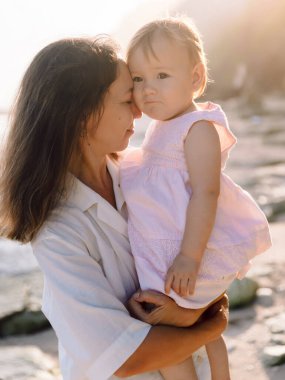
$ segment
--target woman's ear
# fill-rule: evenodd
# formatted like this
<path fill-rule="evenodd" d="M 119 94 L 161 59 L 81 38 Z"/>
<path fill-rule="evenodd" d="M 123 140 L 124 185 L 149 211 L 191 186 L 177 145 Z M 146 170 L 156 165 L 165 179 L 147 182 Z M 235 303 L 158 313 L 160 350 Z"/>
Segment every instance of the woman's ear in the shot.
<path fill-rule="evenodd" d="M 205 70 L 204 65 L 200 62 L 194 66 L 194 67 L 192 71 L 192 83 L 193 91 L 195 92 L 199 91 L 203 84 L 204 84 L 205 78 Z"/>

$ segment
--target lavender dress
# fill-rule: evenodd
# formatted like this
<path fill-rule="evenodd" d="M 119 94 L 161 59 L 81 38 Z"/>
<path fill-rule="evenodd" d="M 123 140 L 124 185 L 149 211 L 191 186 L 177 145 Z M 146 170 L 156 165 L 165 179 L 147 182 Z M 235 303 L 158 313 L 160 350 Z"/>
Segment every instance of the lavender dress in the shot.
<path fill-rule="evenodd" d="M 199 120 L 206 120 L 212 122 L 218 133 L 220 139 L 222 160 L 220 193 L 214 226 L 202 259 L 194 294 L 186 298 L 182 298 L 173 291 L 169 294 L 181 307 L 198 308 L 204 307 L 226 290 L 235 277 L 245 272 L 251 258 L 270 248 L 271 242 L 267 221 L 263 213 L 249 194 L 230 179 L 223 171 L 230 150 L 237 140 L 229 128 L 226 116 L 219 105 L 208 102 L 198 104 L 199 110 L 185 114 L 169 121 L 153 121 L 148 128 L 142 147 L 131 151 L 122 162 L 120 173 L 121 186 L 128 208 L 128 231 L 141 289 L 154 289 L 164 293 L 165 276 L 169 267 L 180 250 L 186 219 L 186 210 L 192 193 L 184 153 L 184 141 L 192 125 Z"/>

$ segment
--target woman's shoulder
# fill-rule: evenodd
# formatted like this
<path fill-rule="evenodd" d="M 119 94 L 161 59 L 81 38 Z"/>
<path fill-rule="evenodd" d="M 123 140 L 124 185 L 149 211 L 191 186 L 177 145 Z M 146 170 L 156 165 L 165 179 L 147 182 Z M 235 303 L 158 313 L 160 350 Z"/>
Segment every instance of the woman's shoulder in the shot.
<path fill-rule="evenodd" d="M 62 204 L 55 209 L 54 209 L 48 218 L 32 241 L 31 244 L 33 251 L 36 256 L 49 255 L 64 256 L 69 255 L 81 257 L 90 255 L 92 251 L 92 258 L 99 262 L 100 260 L 100 256 L 98 248 L 96 231 L 91 228 L 89 219 L 78 209 L 71 207 L 67 204 Z"/>
<path fill-rule="evenodd" d="M 94 201 L 88 191 L 88 188 L 74 177 L 73 179 L 71 175 L 67 182 L 66 190 L 58 204 L 51 212 L 39 231 L 34 240 L 38 242 L 42 240 L 50 239 L 61 240 L 72 240 L 80 242 L 84 241 L 89 222 L 84 213 L 85 209 Z"/>
<path fill-rule="evenodd" d="M 44 223 L 34 239 L 34 241 L 38 242 L 42 240 L 49 239 L 55 239 L 62 240 L 71 239 L 74 237 L 81 239 L 82 233 L 82 228 L 83 222 L 79 210 L 76 210 L 76 208 L 71 208 L 66 204 L 62 203 L 53 210 L 50 214 L 48 218 Z"/>

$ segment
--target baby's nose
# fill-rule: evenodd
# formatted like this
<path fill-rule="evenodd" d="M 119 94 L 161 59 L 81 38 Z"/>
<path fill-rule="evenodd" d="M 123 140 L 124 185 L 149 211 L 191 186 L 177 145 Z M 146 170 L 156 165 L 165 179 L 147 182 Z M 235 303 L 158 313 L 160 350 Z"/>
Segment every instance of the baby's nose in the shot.
<path fill-rule="evenodd" d="M 155 88 L 151 82 L 145 82 L 143 89 L 145 94 L 147 95 L 155 93 Z"/>

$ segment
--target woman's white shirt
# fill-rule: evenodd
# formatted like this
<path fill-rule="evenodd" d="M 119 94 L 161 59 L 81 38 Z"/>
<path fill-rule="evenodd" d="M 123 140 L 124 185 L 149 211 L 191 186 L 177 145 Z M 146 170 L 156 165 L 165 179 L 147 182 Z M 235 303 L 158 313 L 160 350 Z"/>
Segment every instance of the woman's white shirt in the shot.
<path fill-rule="evenodd" d="M 43 310 L 55 331 L 59 340 L 59 356 L 63 380 L 94 380 L 117 379 L 113 374 L 139 346 L 147 335 L 151 326 L 130 316 L 125 306 L 126 301 L 138 289 L 138 282 L 128 239 L 125 206 L 118 182 L 118 166 L 112 161 L 108 159 L 108 168 L 113 180 L 117 210 L 96 193 L 75 178 L 69 195 L 53 213 L 32 243 L 33 251 L 44 274 Z M 158 371 L 130 377 L 134 380 L 162 380 Z"/>

